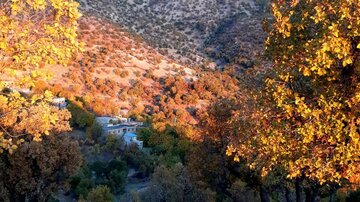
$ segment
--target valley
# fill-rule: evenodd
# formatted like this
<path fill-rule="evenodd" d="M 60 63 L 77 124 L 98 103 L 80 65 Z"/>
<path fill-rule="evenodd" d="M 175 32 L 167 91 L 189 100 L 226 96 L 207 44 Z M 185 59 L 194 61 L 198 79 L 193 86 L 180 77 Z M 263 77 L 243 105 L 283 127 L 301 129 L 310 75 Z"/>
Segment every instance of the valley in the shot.
<path fill-rule="evenodd" d="M 0 0 L 0 201 L 9 202 L 149 202 L 292 202 L 345 202 L 360 201 L 360 0 L 291 0 L 48 0 Z"/>
<path fill-rule="evenodd" d="M 97 115 L 117 115 L 121 109 L 130 110 L 130 114 L 139 117 L 146 114 L 157 115 L 163 122 L 170 123 L 176 118 L 185 124 L 197 124 L 196 111 L 205 108 L 208 102 L 223 97 L 235 96 L 238 89 L 236 80 L 226 73 L 202 68 L 198 66 L 191 66 L 183 65 L 165 55 L 159 53 L 140 38 L 129 34 L 114 24 L 105 19 L 96 19 L 92 16 L 85 15 L 80 21 L 79 37 L 85 44 L 85 51 L 77 56 L 67 67 L 61 66 L 46 66 L 47 71 L 54 76 L 49 84 L 39 79 L 34 88 L 37 92 L 48 88 L 58 96 L 73 100 L 81 97 L 87 109 L 94 111 Z M 210 83 L 208 78 L 212 78 Z"/>

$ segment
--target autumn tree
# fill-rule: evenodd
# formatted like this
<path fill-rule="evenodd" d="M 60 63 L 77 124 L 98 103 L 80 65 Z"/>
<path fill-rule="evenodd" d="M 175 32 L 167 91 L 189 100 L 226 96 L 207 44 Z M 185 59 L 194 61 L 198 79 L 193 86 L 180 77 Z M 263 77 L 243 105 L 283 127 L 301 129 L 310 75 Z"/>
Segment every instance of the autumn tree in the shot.
<path fill-rule="evenodd" d="M 57 131 L 64 131 L 69 130 L 68 124 L 61 116 L 67 116 L 65 112 L 61 112 L 48 104 L 52 99 L 52 94 L 46 90 L 44 94 L 36 94 L 28 95 L 28 97 L 22 96 L 16 88 L 32 88 L 38 79 L 48 79 L 51 77 L 43 71 L 43 67 L 48 64 L 59 64 L 66 65 L 71 57 L 81 49 L 81 45 L 76 39 L 77 19 L 81 16 L 78 12 L 78 3 L 71 0 L 16 0 L 14 1 L 6 0 L 0 2 L 0 69 L 1 73 L 0 82 L 0 89 L 6 87 L 8 83 L 5 79 L 11 82 L 11 91 L 7 93 L 0 93 L 0 151 L 7 150 L 11 151 L 17 147 L 25 139 L 40 141 L 42 136 Z"/>
<path fill-rule="evenodd" d="M 359 115 L 360 93 L 359 74 L 360 64 L 359 56 L 360 40 L 360 2 L 356 0 L 341 0 L 337 1 L 323 0 L 278 1 L 274 0 L 272 4 L 272 11 L 274 18 L 269 36 L 266 42 L 266 51 L 272 60 L 274 65 L 271 76 L 267 79 L 265 93 L 253 93 L 254 109 L 251 113 L 239 110 L 233 121 L 238 125 L 239 130 L 232 135 L 232 142 L 228 148 L 228 155 L 234 155 L 234 160 L 239 162 L 241 158 L 245 158 L 251 168 L 261 170 L 263 175 L 266 175 L 277 166 L 283 168 L 287 174 L 286 178 L 299 180 L 307 179 L 311 188 L 309 200 L 314 200 L 318 186 L 340 184 L 359 172 L 360 155 L 359 132 L 360 119 Z"/>
<path fill-rule="evenodd" d="M 229 190 L 230 185 L 239 188 L 235 183 L 241 181 L 248 189 L 242 191 L 242 193 L 245 197 L 245 192 L 250 193 L 258 193 L 257 198 L 263 201 L 269 201 L 271 196 L 269 193 L 269 182 L 275 178 L 262 178 L 258 171 L 248 169 L 243 162 L 238 163 L 234 163 L 231 158 L 226 157 L 226 153 L 227 147 L 230 142 L 230 138 L 234 131 L 238 130 L 238 125 L 234 124 L 232 121 L 234 114 L 243 107 L 237 103 L 237 100 L 231 100 L 225 99 L 211 105 L 201 113 L 199 111 L 200 120 L 199 125 L 201 129 L 201 140 L 192 146 L 187 153 L 187 167 L 192 180 L 202 186 L 211 187 L 217 192 L 218 197 L 232 199 L 238 202 L 239 195 L 236 195 L 234 189 L 231 193 Z M 272 183 L 276 186 L 276 180 Z"/>
<path fill-rule="evenodd" d="M 0 163 L 1 168 L 0 175 L 0 194 L 1 192 L 0 200 L 2 201 L 7 199 L 11 201 L 47 201 L 52 192 L 56 192 L 60 187 L 65 188 L 66 180 L 77 171 L 80 167 L 82 160 L 80 149 L 77 142 L 72 140 L 65 135 L 53 135 L 49 136 L 45 136 L 42 142 L 33 141 L 24 143 L 19 149 L 15 150 L 13 154 L 5 153 L 1 154 Z"/>

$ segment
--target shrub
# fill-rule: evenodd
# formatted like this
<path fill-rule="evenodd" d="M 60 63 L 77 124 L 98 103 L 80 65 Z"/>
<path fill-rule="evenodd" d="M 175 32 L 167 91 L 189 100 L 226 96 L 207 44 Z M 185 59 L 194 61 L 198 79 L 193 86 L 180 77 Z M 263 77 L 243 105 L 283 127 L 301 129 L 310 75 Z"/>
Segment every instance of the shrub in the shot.
<path fill-rule="evenodd" d="M 360 201 L 360 188 L 359 190 L 352 192 L 346 197 L 346 202 Z"/>
<path fill-rule="evenodd" d="M 86 129 L 86 134 L 88 139 L 96 141 L 101 137 L 103 132 L 102 127 L 99 123 L 95 121 L 91 126 Z"/>
<path fill-rule="evenodd" d="M 117 136 L 113 134 L 109 134 L 108 136 L 107 134 L 105 148 L 108 151 L 115 153 L 120 150 L 123 146 L 123 140 L 118 137 Z"/>
<path fill-rule="evenodd" d="M 126 70 L 122 71 L 120 74 L 121 78 L 124 78 L 128 76 L 129 74 L 130 73 Z"/>
<path fill-rule="evenodd" d="M 91 179 L 85 178 L 81 178 L 79 182 L 75 189 L 75 194 L 78 196 L 88 197 L 87 196 L 90 190 L 93 186 L 93 181 L 92 183 Z"/>
<path fill-rule="evenodd" d="M 107 184 L 108 184 L 110 188 L 116 192 L 123 191 L 125 187 L 126 179 L 127 175 L 127 171 L 125 170 L 119 170 L 115 169 L 110 172 L 108 178 L 109 180 Z"/>
<path fill-rule="evenodd" d="M 106 186 L 100 185 L 93 189 L 88 193 L 87 200 L 89 202 L 110 202 L 114 201 L 114 196 L 111 192 L 109 188 Z"/>
<path fill-rule="evenodd" d="M 154 167 L 154 161 L 153 156 L 149 155 L 150 154 L 145 153 L 141 150 L 139 150 L 136 144 L 130 144 L 126 149 L 124 153 L 124 158 L 128 164 L 128 165 L 137 169 L 139 169 L 140 174 L 142 177 L 149 176 L 152 171 L 153 171 Z"/>
<path fill-rule="evenodd" d="M 85 109 L 73 102 L 70 102 L 68 108 L 68 109 L 71 113 L 72 117 L 71 115 L 70 123 L 73 127 L 74 126 L 81 128 L 85 128 L 87 126 L 92 126 L 94 122 L 96 116 L 89 112 Z"/>

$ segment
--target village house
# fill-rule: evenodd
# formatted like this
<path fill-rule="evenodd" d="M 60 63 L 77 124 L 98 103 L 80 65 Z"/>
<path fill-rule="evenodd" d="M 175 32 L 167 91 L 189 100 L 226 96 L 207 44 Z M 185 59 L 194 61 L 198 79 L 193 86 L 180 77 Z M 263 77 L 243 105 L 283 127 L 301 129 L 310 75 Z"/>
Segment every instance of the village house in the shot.
<path fill-rule="evenodd" d="M 127 132 L 124 136 L 124 138 L 123 136 L 126 145 L 132 144 L 136 144 L 140 150 L 141 149 L 143 148 L 143 141 L 141 141 L 137 139 L 137 135 L 135 133 Z"/>
<path fill-rule="evenodd" d="M 130 110 L 129 108 L 121 108 L 119 112 L 119 115 L 122 116 L 127 116 Z"/>
<path fill-rule="evenodd" d="M 66 99 L 62 97 L 63 98 L 56 97 L 54 98 L 53 99 L 51 103 L 52 105 L 58 107 L 60 109 L 62 109 L 66 108 L 68 104 L 67 105 Z"/>
<path fill-rule="evenodd" d="M 143 142 L 138 140 L 137 141 L 137 137 L 136 133 L 138 129 L 144 127 L 144 126 L 143 122 L 134 121 L 128 118 L 114 117 L 97 117 L 96 119 L 97 121 L 102 127 L 105 135 L 113 134 L 120 138 L 123 138 L 126 145 L 134 143 L 137 144 L 140 149 L 143 147 Z"/>
<path fill-rule="evenodd" d="M 12 88 L 14 86 L 14 82 L 10 80 L 5 80 L 3 81 L 4 87 L 8 88 Z"/>

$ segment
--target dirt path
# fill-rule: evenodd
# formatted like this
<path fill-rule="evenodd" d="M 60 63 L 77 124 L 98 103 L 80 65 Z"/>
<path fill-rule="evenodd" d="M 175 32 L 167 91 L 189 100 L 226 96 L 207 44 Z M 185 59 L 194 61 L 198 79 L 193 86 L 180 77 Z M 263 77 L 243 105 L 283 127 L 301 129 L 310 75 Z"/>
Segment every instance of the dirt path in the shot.
<path fill-rule="evenodd" d="M 141 192 L 146 190 L 149 186 L 149 178 L 140 179 L 135 177 L 137 174 L 139 172 L 134 169 L 130 169 L 127 178 L 127 182 L 124 189 L 125 193 L 120 195 L 116 196 L 116 200 L 119 201 L 132 201 L 132 193 L 135 192 L 139 194 Z"/>

